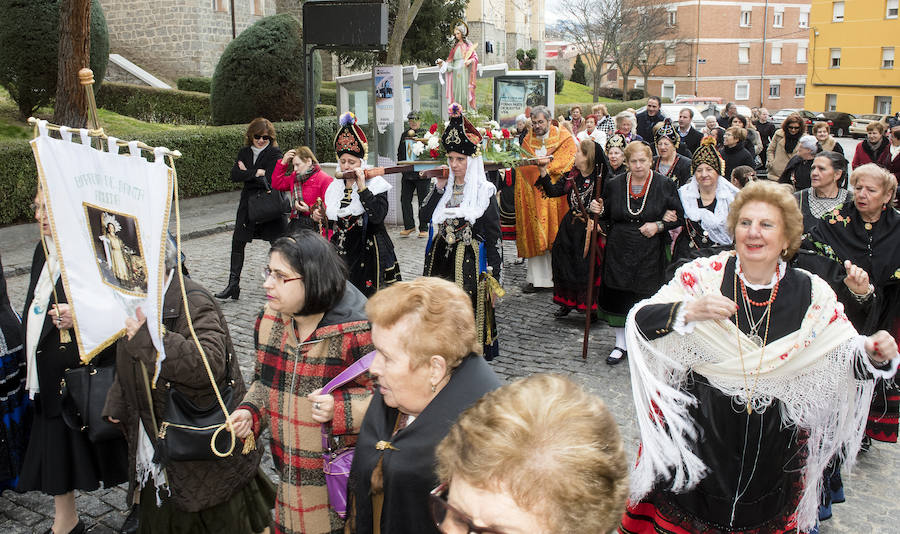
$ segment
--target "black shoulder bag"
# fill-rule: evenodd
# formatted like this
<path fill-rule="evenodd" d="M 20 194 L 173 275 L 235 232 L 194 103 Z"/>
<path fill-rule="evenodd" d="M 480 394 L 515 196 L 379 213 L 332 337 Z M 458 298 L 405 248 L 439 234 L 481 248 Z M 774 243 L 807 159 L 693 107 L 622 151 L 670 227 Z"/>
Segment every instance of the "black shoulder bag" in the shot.
<path fill-rule="evenodd" d="M 265 189 L 255 191 L 248 197 L 248 217 L 251 222 L 256 223 L 262 223 L 274 220 L 290 214 L 291 210 L 291 202 L 288 194 L 284 192 L 273 189 L 264 175 L 263 180 Z"/>

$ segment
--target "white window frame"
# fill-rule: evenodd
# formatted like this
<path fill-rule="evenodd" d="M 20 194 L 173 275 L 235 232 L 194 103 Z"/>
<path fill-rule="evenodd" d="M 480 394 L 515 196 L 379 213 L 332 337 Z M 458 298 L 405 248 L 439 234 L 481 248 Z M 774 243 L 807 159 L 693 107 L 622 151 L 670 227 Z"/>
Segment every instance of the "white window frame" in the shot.
<path fill-rule="evenodd" d="M 845 17 L 845 2 L 842 0 L 835 0 L 833 3 L 833 7 L 832 22 L 843 22 Z"/>
<path fill-rule="evenodd" d="M 881 69 L 894 69 L 895 63 L 895 47 L 882 47 Z"/>
<path fill-rule="evenodd" d="M 749 100 L 750 96 L 750 85 L 748 81 L 744 80 L 739 80 L 735 82 L 735 86 L 734 97 L 736 101 L 744 101 Z"/>
<path fill-rule="evenodd" d="M 739 26 L 744 28 L 751 27 L 752 21 L 752 10 L 748 8 L 742 8 L 740 13 Z"/>
<path fill-rule="evenodd" d="M 798 44 L 797 52 L 796 57 L 796 63 L 800 64 L 804 64 L 808 63 L 808 44 Z"/>
<path fill-rule="evenodd" d="M 675 27 L 677 24 L 677 8 L 667 8 L 667 27 Z"/>
<path fill-rule="evenodd" d="M 643 89 L 644 87 L 644 82 L 643 77 L 639 77 L 635 79 L 635 81 L 633 89 Z"/>
<path fill-rule="evenodd" d="M 784 13 L 783 9 L 779 10 L 780 9 L 776 8 L 773 14 L 773 28 L 783 28 L 784 24 Z"/>
<path fill-rule="evenodd" d="M 771 79 L 773 80 L 769 80 L 769 88 L 768 95 L 770 99 L 781 99 L 781 80 Z"/>
<path fill-rule="evenodd" d="M 890 113 L 892 104 L 892 97 L 888 96 L 877 96 L 877 94 L 874 98 L 874 112 L 880 114 L 885 114 Z"/>
<path fill-rule="evenodd" d="M 674 101 L 676 92 L 676 85 L 674 80 L 668 79 L 663 81 L 660 91 L 660 96 L 663 98 L 669 98 Z M 669 91 L 666 91 L 668 87 Z"/>
<path fill-rule="evenodd" d="M 677 58 L 676 49 L 675 45 L 665 45 L 665 65 L 675 65 Z"/>
<path fill-rule="evenodd" d="M 809 15 L 810 15 L 808 11 L 800 11 L 798 17 L 798 28 L 804 29 L 809 27 Z"/>
<path fill-rule="evenodd" d="M 898 11 L 900 11 L 900 0 L 886 0 L 885 19 L 898 19 Z"/>
<path fill-rule="evenodd" d="M 783 60 L 783 45 L 780 43 L 773 43 L 771 50 L 771 64 L 781 64 Z"/>
<path fill-rule="evenodd" d="M 829 54 L 829 60 L 828 69 L 839 69 L 841 61 L 841 48 L 831 48 Z M 835 59 L 837 60 L 837 64 L 835 64 Z"/>
<path fill-rule="evenodd" d="M 750 43 L 739 43 L 738 50 L 738 64 L 750 64 Z M 742 53 L 746 52 L 746 56 L 742 57 Z"/>
<path fill-rule="evenodd" d="M 794 94 L 795 98 L 805 98 L 806 80 L 796 80 L 795 85 L 795 89 Z"/>
<path fill-rule="evenodd" d="M 836 111 L 837 107 L 837 102 L 838 94 L 826 94 L 825 105 L 826 111 Z"/>

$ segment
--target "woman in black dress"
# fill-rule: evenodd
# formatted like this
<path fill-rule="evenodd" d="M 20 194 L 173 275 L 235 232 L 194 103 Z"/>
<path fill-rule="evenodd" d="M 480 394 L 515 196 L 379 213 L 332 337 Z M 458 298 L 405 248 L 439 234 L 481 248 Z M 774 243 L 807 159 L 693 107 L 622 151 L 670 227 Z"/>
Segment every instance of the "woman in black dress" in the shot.
<path fill-rule="evenodd" d="M 287 221 L 287 214 L 268 221 L 253 222 L 249 217 L 249 198 L 259 192 L 271 189 L 273 172 L 282 154 L 277 142 L 273 124 L 265 118 L 255 118 L 248 126 L 245 136 L 245 146 L 239 151 L 231 172 L 231 181 L 243 184 L 235 221 L 235 227 L 232 240 L 229 281 L 227 287 L 214 296 L 221 299 L 231 298 L 238 299 L 240 294 L 240 278 L 244 260 L 245 245 L 254 239 L 263 239 L 271 243 L 285 232 Z"/>
<path fill-rule="evenodd" d="M 25 357 L 20 316 L 13 310 L 8 296 L 6 282 L 0 261 L 0 491 L 15 487 L 21 469 L 30 430 L 32 416 L 30 403 L 25 391 L 26 371 Z"/>
<path fill-rule="evenodd" d="M 101 483 L 108 488 L 127 481 L 127 450 L 124 438 L 92 443 L 85 433 L 69 428 L 62 418 L 60 383 L 66 369 L 81 365 L 73 324 L 73 318 L 60 276 L 59 263 L 43 194 L 40 188 L 35 198 L 35 218 L 39 222 L 43 243 L 38 244 L 34 254 L 24 313 L 25 348 L 27 365 L 26 388 L 34 402 L 34 420 L 22 470 L 16 490 L 22 492 L 37 490 L 54 497 L 54 524 L 45 534 L 60 533 L 81 534 L 85 528 L 76 511 L 74 490 L 89 491 L 97 489 Z M 115 344 L 94 357 L 97 362 L 114 361 L 116 349 Z"/>
<path fill-rule="evenodd" d="M 798 191 L 794 195 L 798 202 L 803 215 L 804 227 L 804 235 L 808 235 L 819 223 L 822 217 L 835 210 L 839 210 L 847 203 L 852 202 L 852 195 L 848 190 L 841 188 L 839 184 L 847 181 L 847 161 L 841 153 L 825 151 L 815 155 L 810 176 L 811 182 L 811 187 Z"/>
<path fill-rule="evenodd" d="M 598 289 L 594 289 L 592 301 L 588 305 L 587 298 L 589 267 L 589 245 L 587 241 L 587 229 L 592 214 L 583 212 L 595 197 L 596 188 L 601 188 L 608 177 L 609 163 L 601 146 L 589 139 L 579 142 L 579 149 L 576 153 L 574 167 L 563 180 L 552 183 L 548 174 L 543 174 L 535 184 L 549 197 L 567 196 L 569 210 L 562 220 L 552 248 L 553 290 L 553 301 L 561 307 L 554 315 L 559 318 L 568 315 L 573 308 L 583 312 L 589 307 L 592 313 L 597 309 Z M 602 249 L 595 259 L 594 286 L 599 288 L 602 260 Z M 599 240 L 599 232 L 594 231 L 593 236 Z"/>
<path fill-rule="evenodd" d="M 610 165 L 610 169 L 609 173 L 610 177 L 625 173 L 628 169 L 625 160 L 624 150 L 628 143 L 627 139 L 622 134 L 616 133 L 608 137 L 605 147 L 607 157 Z"/>
<path fill-rule="evenodd" d="M 674 182 L 678 188 L 689 182 L 692 174 L 691 159 L 677 153 L 681 138 L 668 118 L 654 126 L 654 136 L 658 155 L 653 158 L 653 170 L 664 175 Z"/>
<path fill-rule="evenodd" d="M 367 179 L 364 172 L 368 147 L 364 132 L 356 123 L 356 117 L 349 112 L 341 116 L 339 129 L 334 141 L 341 173 L 352 173 L 353 177 L 335 180 L 326 188 L 324 214 L 320 208 L 313 216 L 313 220 L 326 222 L 333 232 L 331 241 L 348 267 L 349 281 L 368 298 L 380 289 L 400 280 L 400 271 L 393 245 L 384 224 L 389 205 L 388 193 L 393 187 L 380 175 Z"/>
<path fill-rule="evenodd" d="M 448 178 L 439 178 L 423 204 L 421 216 L 431 221 L 430 226 L 433 235 L 426 248 L 423 276 L 440 277 L 454 282 L 470 297 L 475 315 L 479 342 L 483 347 L 485 359 L 491 360 L 498 355 L 497 332 L 494 310 L 494 296 L 496 281 L 500 279 L 502 262 L 499 214 L 496 197 L 496 188 L 486 180 L 482 158 L 478 151 L 481 138 L 476 129 L 462 114 L 457 103 L 451 106 L 450 122 L 441 138 L 450 168 Z"/>
<path fill-rule="evenodd" d="M 666 251 L 669 242 L 668 231 L 681 226 L 683 210 L 674 182 L 651 169 L 651 151 L 649 146 L 641 142 L 630 142 L 624 150 L 629 172 L 610 179 L 604 187 L 601 201 L 592 201 L 590 211 L 601 211 L 603 220 L 609 224 L 601 287 L 600 314 L 616 331 L 616 345 L 606 361 L 610 366 L 620 363 L 627 354 L 624 328 L 626 315 L 635 303 L 653 294 L 663 284 L 667 262 Z M 667 211 L 675 211 L 675 216 L 671 222 L 663 221 Z"/>
<path fill-rule="evenodd" d="M 811 174 L 812 166 L 815 155 L 819 150 L 818 144 L 816 138 L 810 135 L 803 135 L 799 140 L 797 146 L 797 154 L 790 159 L 782 172 L 779 182 L 790 184 L 794 187 L 795 191 L 799 191 L 807 188 L 811 186 Z"/>

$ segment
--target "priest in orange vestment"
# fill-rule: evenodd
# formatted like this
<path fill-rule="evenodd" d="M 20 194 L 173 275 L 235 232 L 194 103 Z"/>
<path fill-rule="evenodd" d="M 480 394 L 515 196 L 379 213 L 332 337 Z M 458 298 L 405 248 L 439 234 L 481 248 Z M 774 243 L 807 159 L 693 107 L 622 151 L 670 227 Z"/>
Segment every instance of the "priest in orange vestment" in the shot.
<path fill-rule="evenodd" d="M 515 186 L 516 234 L 518 256 L 527 259 L 525 292 L 531 292 L 541 288 L 553 288 L 550 252 L 560 223 L 568 210 L 566 197 L 548 198 L 533 185 L 542 173 L 537 165 L 517 167 Z M 532 128 L 522 142 L 522 147 L 529 157 L 552 155 L 553 159 L 546 168 L 554 184 L 573 168 L 577 144 L 568 130 L 550 125 L 552 114 L 546 106 L 538 106 L 532 109 Z"/>

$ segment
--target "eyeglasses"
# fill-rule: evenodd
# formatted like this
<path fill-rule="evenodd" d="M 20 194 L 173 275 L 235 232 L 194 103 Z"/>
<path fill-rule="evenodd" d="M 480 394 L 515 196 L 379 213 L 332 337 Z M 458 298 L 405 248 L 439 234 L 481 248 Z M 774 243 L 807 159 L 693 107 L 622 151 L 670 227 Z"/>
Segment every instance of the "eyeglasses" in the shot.
<path fill-rule="evenodd" d="M 253 137 L 255 140 L 259 140 L 262 139 L 267 141 L 271 140 L 271 137 L 267 135 L 262 135 L 254 134 Z"/>
<path fill-rule="evenodd" d="M 450 505 L 447 501 L 447 494 L 449 491 L 449 484 L 443 483 L 433 490 L 429 495 L 429 499 L 431 514 L 437 528 L 444 534 L 504 534 L 503 532 L 490 528 L 474 526 L 472 518 Z"/>
<path fill-rule="evenodd" d="M 798 130 L 802 127 L 798 125 L 788 125 L 787 128 L 789 130 Z"/>
<path fill-rule="evenodd" d="M 268 280 L 270 277 L 274 279 L 276 283 L 280 284 L 284 284 L 288 282 L 302 279 L 304 277 L 301 276 L 290 278 L 285 277 L 282 273 L 276 271 L 272 271 L 269 267 L 263 267 L 261 274 L 264 280 Z"/>

